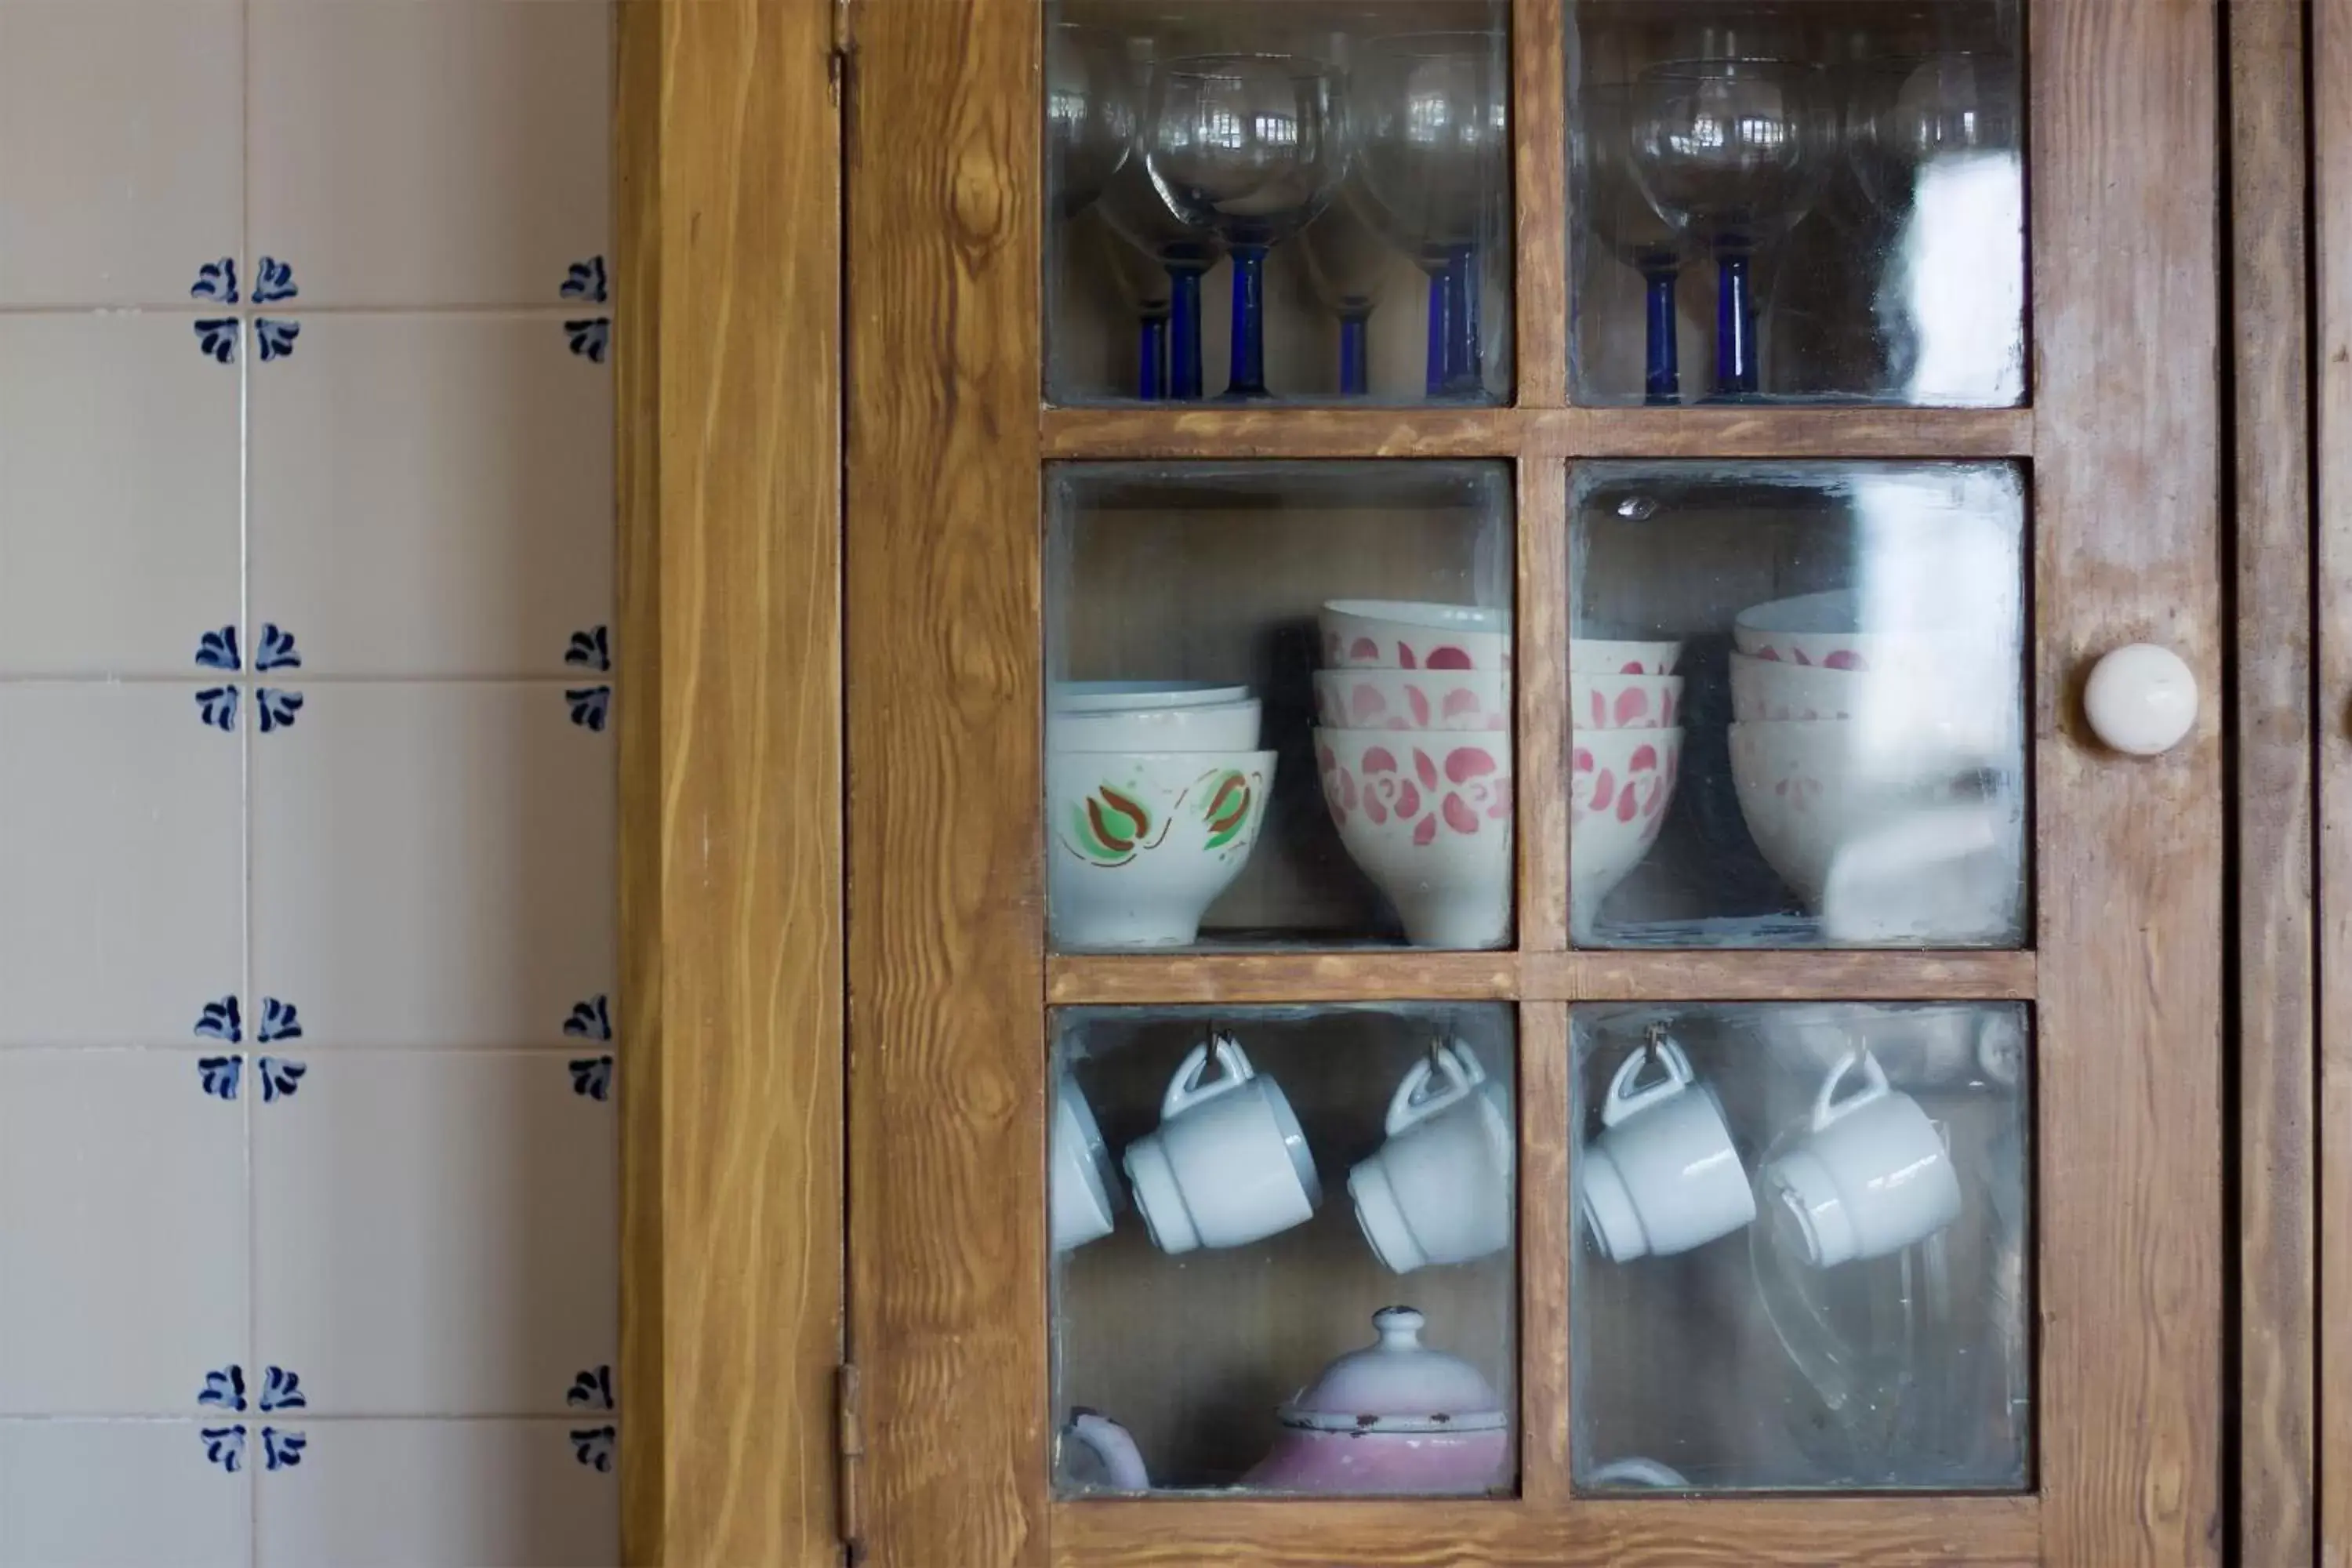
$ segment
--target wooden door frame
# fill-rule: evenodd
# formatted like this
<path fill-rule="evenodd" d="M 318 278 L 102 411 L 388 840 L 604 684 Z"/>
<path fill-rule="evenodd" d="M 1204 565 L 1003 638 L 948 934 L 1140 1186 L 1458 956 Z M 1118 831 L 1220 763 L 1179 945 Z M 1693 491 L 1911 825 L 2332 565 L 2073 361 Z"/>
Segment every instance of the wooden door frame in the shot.
<path fill-rule="evenodd" d="M 622 1502 L 625 1561 L 666 1568 L 810 1568 L 840 1562 L 834 1380 L 841 1358 L 843 1234 L 842 713 L 840 581 L 841 174 L 835 0 L 619 0 L 615 145 L 618 220 L 615 318 L 621 552 L 618 623 L 623 947 L 618 1056 L 623 1131 Z"/>

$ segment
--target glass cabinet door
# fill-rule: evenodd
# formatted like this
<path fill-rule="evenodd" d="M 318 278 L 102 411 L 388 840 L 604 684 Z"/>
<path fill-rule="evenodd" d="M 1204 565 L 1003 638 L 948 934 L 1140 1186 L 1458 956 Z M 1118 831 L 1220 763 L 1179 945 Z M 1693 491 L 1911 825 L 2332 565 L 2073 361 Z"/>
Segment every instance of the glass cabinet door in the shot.
<path fill-rule="evenodd" d="M 2094 0 L 979 0 L 856 8 L 848 91 L 851 1284 L 862 1550 L 887 1563 L 1381 1565 L 1453 1562 L 2183 1563 L 2208 1561 L 2221 1500 L 2221 679 L 2213 0 L 2130 9 Z"/>

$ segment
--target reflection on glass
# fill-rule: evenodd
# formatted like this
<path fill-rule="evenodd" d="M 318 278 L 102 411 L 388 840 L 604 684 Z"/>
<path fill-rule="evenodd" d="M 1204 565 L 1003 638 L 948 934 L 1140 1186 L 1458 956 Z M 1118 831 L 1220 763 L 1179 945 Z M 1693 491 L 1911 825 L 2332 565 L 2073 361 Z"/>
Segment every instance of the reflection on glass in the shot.
<path fill-rule="evenodd" d="M 1056 1103 L 1048 1175 L 1055 1258 L 1052 1307 L 1055 1487 L 1061 1496 L 1234 1488 L 1282 1495 L 1486 1494 L 1512 1489 L 1515 1345 L 1515 1034 L 1508 1006 L 1403 1004 L 1379 1007 L 1072 1009 L 1055 1016 Z"/>
<path fill-rule="evenodd" d="M 1592 946 L 2008 946 L 2022 941 L 2025 919 L 2023 482 L 2009 465 L 1828 463 L 1598 465 L 1578 468 L 1571 541 L 1571 910 L 1576 942 Z"/>
<path fill-rule="evenodd" d="M 1789 1489 L 2022 1489 L 2031 1479 L 2030 1106 L 2024 1008 L 2016 1005 L 1776 1005 L 1576 1009 L 1573 1019 L 1576 1214 L 1570 1301 L 1575 1479 L 1579 1490 Z"/>

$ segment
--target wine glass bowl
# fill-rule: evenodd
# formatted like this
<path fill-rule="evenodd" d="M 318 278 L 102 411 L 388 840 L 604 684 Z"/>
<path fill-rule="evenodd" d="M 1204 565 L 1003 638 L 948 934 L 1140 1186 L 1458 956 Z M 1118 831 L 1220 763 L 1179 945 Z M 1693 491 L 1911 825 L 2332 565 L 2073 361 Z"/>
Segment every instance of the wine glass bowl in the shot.
<path fill-rule="evenodd" d="M 1715 246 L 1736 242 L 1751 247 L 1791 226 L 1808 208 L 1826 172 L 1834 142 L 1833 123 L 1820 67 L 1786 60 L 1744 58 L 1668 61 L 1643 71 L 1632 142 L 1636 176 L 1658 213 Z"/>
<path fill-rule="evenodd" d="M 2019 100 L 2017 63 L 2012 57 L 1974 52 L 1951 52 L 1922 57 L 1901 57 L 1874 60 L 1865 69 L 1849 114 L 1848 153 L 1862 184 L 1872 199 L 1889 210 L 1907 205 L 1918 171 L 1941 160 L 1982 156 L 2014 160 L 2022 149 L 2022 107 Z"/>
<path fill-rule="evenodd" d="M 1058 22 L 1048 33 L 1045 63 L 1045 134 L 1054 204 L 1060 218 L 1067 220 L 1092 205 L 1131 154 L 1139 112 L 1124 62 L 1110 38 L 1088 27 Z"/>

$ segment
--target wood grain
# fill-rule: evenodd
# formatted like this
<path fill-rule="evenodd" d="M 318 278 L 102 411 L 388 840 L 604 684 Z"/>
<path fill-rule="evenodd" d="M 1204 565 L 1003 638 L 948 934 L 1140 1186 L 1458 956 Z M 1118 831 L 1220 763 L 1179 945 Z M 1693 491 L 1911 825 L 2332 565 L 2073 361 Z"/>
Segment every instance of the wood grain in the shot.
<path fill-rule="evenodd" d="M 1571 1388 L 1569 1349 L 1570 1245 L 1576 1229 L 1570 1188 L 1570 1090 L 1571 1058 L 1567 1007 L 1557 1004 L 1534 1004 L 1519 1009 L 1518 1153 L 1520 1416 L 1521 1495 L 1532 1507 L 1551 1509 L 1567 1503 L 1570 1493 Z"/>
<path fill-rule="evenodd" d="M 2310 327 L 2306 68 L 2303 7 L 2283 0 L 2255 0 L 2229 6 L 2231 263 L 2236 548 L 2235 748 L 2239 1274 L 2239 1411 L 2235 1561 L 2242 1568 L 2306 1568 L 2315 1561 L 2315 891 Z"/>
<path fill-rule="evenodd" d="M 623 1240 L 623 1550 L 630 1563 L 816 1565 L 838 1561 L 832 1405 L 842 1319 L 841 678 L 839 674 L 839 121 L 827 90 L 832 7 L 822 0 L 644 0 L 619 7 L 617 395 L 622 509 L 616 720 L 621 748 Z"/>
<path fill-rule="evenodd" d="M 2105 1568 L 2220 1563 L 2221 1556 L 2221 965 L 2223 952 L 2219 502 L 2218 22 L 2211 0 L 2031 0 L 2035 327 L 2036 722 L 2039 951 L 2040 1423 L 2045 1559 Z M 2129 761 L 2101 749 L 2079 715 L 2079 684 L 2099 654 L 2135 640 L 2166 644 L 2189 663 L 2206 697 L 2196 732 L 2166 756 Z"/>
<path fill-rule="evenodd" d="M 1526 1504 L 1437 1501 L 1144 1500 L 1066 1502 L 1054 1508 L 1054 1563 L 1057 1568 L 1197 1568 L 1210 1563 L 1274 1568 L 1558 1568 L 1561 1564 L 1605 1564 L 1610 1568 L 2017 1568 L 2040 1563 L 2038 1500 L 2031 1497 L 1717 1497 L 1683 1505 L 1668 1500 L 1581 1500 L 1559 1512 Z"/>
<path fill-rule="evenodd" d="M 1042 912 L 1040 904 L 1039 283 L 1041 263 L 1039 13 L 1033 0 L 861 6 L 848 118 L 850 338 L 847 571 L 850 1026 L 852 1341 L 865 1394 L 867 1561 L 898 1568 L 1005 1568 L 1044 1561 L 1047 1469 Z"/>
<path fill-rule="evenodd" d="M 1564 0 L 1513 0 L 1511 26 L 1515 79 L 1513 110 L 1517 297 L 1516 300 L 1517 404 L 1524 408 L 1559 408 L 1567 402 L 1568 266 L 1567 254 L 1569 182 L 1566 169 Z"/>
<path fill-rule="evenodd" d="M 1209 1003 L 1226 1004 L 1342 1000 L 1509 1000 L 1519 993 L 1519 960 L 1514 952 L 1439 952 L 1370 949 L 1341 952 L 1306 952 L 1055 955 L 1047 961 L 1047 999 L 1054 1005 Z"/>
<path fill-rule="evenodd" d="M 1517 553 L 1518 576 L 1515 662 L 1517 712 L 1515 761 L 1518 942 L 1523 951 L 1558 951 L 1567 946 L 1569 920 L 1567 719 L 1569 679 L 1567 472 L 1563 463 L 1534 458 L 1517 465 Z"/>
<path fill-rule="evenodd" d="M 1676 408 L 1511 408 L 1423 410 L 1406 408 L 1048 408 L 1040 413 L 1045 456 L 1071 459 L 1473 457 L 1576 458 L 1974 458 L 2023 456 L 2032 451 L 2033 415 L 2028 410 L 1770 406 L 1734 408 L 1686 406 Z"/>

